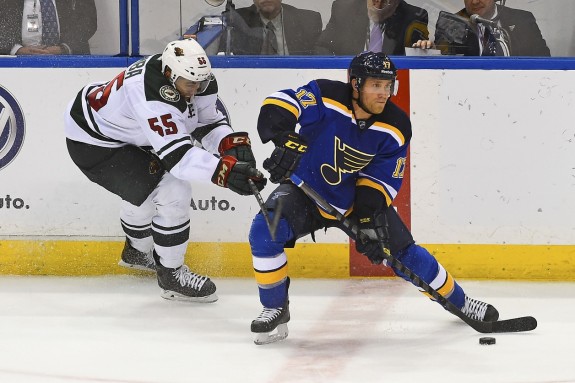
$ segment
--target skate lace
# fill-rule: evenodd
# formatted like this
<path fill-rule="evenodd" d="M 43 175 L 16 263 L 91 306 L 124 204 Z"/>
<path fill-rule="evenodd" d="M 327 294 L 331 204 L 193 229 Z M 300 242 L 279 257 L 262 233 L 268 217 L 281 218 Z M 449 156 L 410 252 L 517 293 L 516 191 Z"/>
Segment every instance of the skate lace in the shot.
<path fill-rule="evenodd" d="M 270 322 L 272 321 L 280 315 L 282 311 L 281 309 L 269 308 L 264 308 L 263 310 L 255 320 L 257 321 L 264 322 Z"/>
<path fill-rule="evenodd" d="M 479 320 L 483 320 L 487 309 L 489 304 L 473 299 L 471 299 L 466 296 L 465 300 L 465 304 L 462 312 L 472 319 Z"/>
<path fill-rule="evenodd" d="M 202 276 L 190 271 L 187 265 L 183 265 L 178 269 L 173 272 L 173 275 L 178 282 L 179 282 L 182 287 L 186 287 L 187 286 L 197 290 L 200 290 L 208 278 L 206 276 Z"/>

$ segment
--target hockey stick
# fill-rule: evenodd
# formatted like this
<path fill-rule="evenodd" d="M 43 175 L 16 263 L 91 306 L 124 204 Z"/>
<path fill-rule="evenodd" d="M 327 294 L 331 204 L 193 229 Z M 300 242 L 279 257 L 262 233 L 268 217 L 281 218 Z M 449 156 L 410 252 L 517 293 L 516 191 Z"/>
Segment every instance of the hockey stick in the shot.
<path fill-rule="evenodd" d="M 385 237 L 383 230 L 382 225 L 378 225 L 379 227 L 376 231 L 378 241 L 382 247 L 384 255 L 388 265 L 398 270 L 405 275 L 418 287 L 433 297 L 440 305 L 463 321 L 479 333 L 501 333 L 531 331 L 537 327 L 537 322 L 535 318 L 530 316 L 516 318 L 498 321 L 482 321 L 471 319 L 466 315 L 456 306 L 440 294 L 427 283 L 403 264 L 394 256 L 389 251 L 384 245 Z M 292 174 L 289 179 L 328 213 L 334 216 L 344 227 L 349 229 L 356 237 L 361 234 L 349 219 L 344 216 L 336 209 L 332 206 L 320 195 L 295 174 Z"/>
<path fill-rule="evenodd" d="M 255 196 L 263 216 L 270 232 L 271 237 L 275 242 L 275 237 L 276 231 L 280 216 L 282 206 L 281 199 L 279 199 L 274 213 L 273 221 L 270 221 L 269 213 L 265 207 L 264 201 L 261 195 L 254 182 L 250 179 L 247 179 L 253 194 Z"/>

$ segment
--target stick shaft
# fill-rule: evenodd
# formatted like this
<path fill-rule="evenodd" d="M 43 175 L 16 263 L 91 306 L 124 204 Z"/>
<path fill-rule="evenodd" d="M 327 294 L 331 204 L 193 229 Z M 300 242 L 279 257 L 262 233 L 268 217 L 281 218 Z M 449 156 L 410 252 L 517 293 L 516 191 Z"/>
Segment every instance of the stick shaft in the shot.
<path fill-rule="evenodd" d="M 257 201 L 263 216 L 264 216 L 265 221 L 271 236 L 272 240 L 276 240 L 275 239 L 276 230 L 279 218 L 279 213 L 278 218 L 277 220 L 275 214 L 273 222 L 270 219 L 269 214 L 265 206 L 265 203 L 261 195 L 254 182 L 250 179 L 247 179 L 253 194 Z"/>
<path fill-rule="evenodd" d="M 383 232 L 376 230 L 379 242 L 382 247 L 384 257 L 387 261 L 388 265 L 398 270 L 409 278 L 413 284 L 420 288 L 433 297 L 440 305 L 463 321 L 475 330 L 482 333 L 503 332 L 516 332 L 533 330 L 537 325 L 535 318 L 531 317 L 524 317 L 511 319 L 504 321 L 485 322 L 472 319 L 466 315 L 456 306 L 434 289 L 416 274 L 403 264 L 394 256 L 386 248 L 383 243 Z M 330 204 L 312 188 L 296 175 L 292 174 L 289 179 L 327 212 L 332 215 L 346 227 L 351 228 L 354 234 L 358 235 L 357 228 L 352 225 L 351 221 L 342 214 Z"/>

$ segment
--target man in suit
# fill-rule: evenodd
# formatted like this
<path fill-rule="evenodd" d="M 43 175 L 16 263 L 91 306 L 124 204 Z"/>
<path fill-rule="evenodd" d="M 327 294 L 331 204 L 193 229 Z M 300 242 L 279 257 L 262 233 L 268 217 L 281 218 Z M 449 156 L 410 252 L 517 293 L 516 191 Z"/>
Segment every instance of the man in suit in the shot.
<path fill-rule="evenodd" d="M 534 15 L 530 12 L 495 4 L 497 0 L 464 0 L 465 8 L 454 15 L 445 14 L 438 19 L 436 28 L 435 45 L 445 54 L 458 54 L 468 56 L 550 56 L 550 52 L 538 26 Z M 480 18 L 492 21 L 492 23 L 473 22 L 470 17 L 477 14 Z M 429 42 L 422 41 L 415 44 L 416 47 L 426 48 L 430 46 Z M 459 29 L 460 33 L 453 33 Z M 453 39 L 457 35 L 461 37 Z"/>
<path fill-rule="evenodd" d="M 315 53 L 322 55 L 355 55 L 365 50 L 384 53 L 390 55 L 405 55 L 405 47 L 411 47 L 416 41 L 428 39 L 428 13 L 423 9 L 409 4 L 402 0 L 367 0 L 367 5 L 365 0 L 335 0 L 332 5 L 331 19 L 319 38 Z"/>
<path fill-rule="evenodd" d="M 241 8 L 231 11 L 231 24 L 233 28 L 231 33 L 230 52 L 236 55 L 309 55 L 314 53 L 314 47 L 323 27 L 320 13 L 315 11 L 300 9 L 286 4 L 282 4 L 282 0 L 253 0 L 254 4 L 249 7 Z M 227 36 L 225 31 L 220 42 L 220 51 L 227 52 Z"/>
<path fill-rule="evenodd" d="M 94 0 L 0 0 L 0 54 L 8 55 L 69 54 L 90 54 L 89 40 L 97 30 L 97 14 Z"/>

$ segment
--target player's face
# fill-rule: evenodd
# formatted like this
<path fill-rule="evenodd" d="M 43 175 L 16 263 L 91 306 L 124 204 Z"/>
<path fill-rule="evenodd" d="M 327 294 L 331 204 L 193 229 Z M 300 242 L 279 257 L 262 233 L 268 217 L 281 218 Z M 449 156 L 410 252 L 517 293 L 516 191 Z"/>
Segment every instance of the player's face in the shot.
<path fill-rule="evenodd" d="M 393 80 L 372 78 L 368 77 L 365 80 L 362 86 L 360 94 L 361 101 L 366 112 L 373 114 L 380 114 L 383 110 L 389 97 L 391 96 L 392 92 Z"/>
<path fill-rule="evenodd" d="M 188 80 L 182 77 L 178 77 L 174 84 L 179 93 L 184 97 L 188 99 L 196 95 L 202 83 Z"/>
<path fill-rule="evenodd" d="M 495 8 L 495 0 L 464 0 L 466 10 L 470 14 L 476 14 L 484 18 L 488 18 L 492 16 L 494 12 Z"/>

